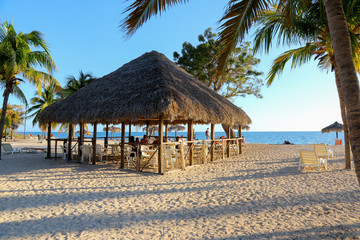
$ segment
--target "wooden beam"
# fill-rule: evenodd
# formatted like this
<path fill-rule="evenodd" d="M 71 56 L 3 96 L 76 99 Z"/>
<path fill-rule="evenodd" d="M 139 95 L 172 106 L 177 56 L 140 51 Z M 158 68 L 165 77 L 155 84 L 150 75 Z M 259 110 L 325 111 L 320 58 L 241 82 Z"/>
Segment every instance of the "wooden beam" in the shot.
<path fill-rule="evenodd" d="M 226 151 L 228 159 L 230 156 L 230 148 L 231 142 L 229 139 L 227 142 L 227 147 Z M 229 125 L 228 132 L 228 139 L 232 138 L 231 137 L 231 128 Z"/>
<path fill-rule="evenodd" d="M 193 141 L 193 122 L 194 121 L 190 120 L 188 122 L 188 141 Z M 190 149 L 189 154 L 189 165 L 192 166 L 193 164 L 193 143 L 190 143 L 189 146 Z"/>
<path fill-rule="evenodd" d="M 47 146 L 47 158 L 51 158 L 51 122 L 49 122 L 48 125 L 48 131 Z"/>
<path fill-rule="evenodd" d="M 104 141 L 104 145 L 107 150 L 108 147 L 108 137 L 109 127 L 109 123 L 106 123 L 106 135 Z"/>
<path fill-rule="evenodd" d="M 203 144 L 202 149 L 203 161 L 205 165 L 207 162 L 206 147 L 207 147 L 206 142 L 206 140 L 203 140 Z"/>
<path fill-rule="evenodd" d="M 239 140 L 238 154 L 242 154 L 242 139 Z M 242 128 L 241 130 L 242 127 L 239 123 L 238 136 L 240 138 L 242 138 Z"/>
<path fill-rule="evenodd" d="M 163 154 L 163 125 L 164 121 L 163 120 L 163 116 L 160 116 L 159 121 L 159 127 L 158 131 L 159 135 L 158 156 L 158 172 L 159 174 L 163 174 L 164 172 L 163 161 L 164 163 Z"/>
<path fill-rule="evenodd" d="M 129 124 L 129 140 L 131 136 L 131 121 Z"/>
<path fill-rule="evenodd" d="M 165 126 L 165 142 L 167 142 L 168 136 L 168 124 L 166 121 Z"/>
<path fill-rule="evenodd" d="M 92 164 L 95 165 L 96 163 L 96 142 L 97 138 L 96 140 L 97 134 L 97 124 L 96 122 L 92 125 L 94 126 L 93 135 L 92 143 L 93 145 L 93 153 Z"/>
<path fill-rule="evenodd" d="M 211 123 L 211 146 L 210 161 L 214 161 L 214 155 L 215 147 L 216 145 L 214 141 L 215 139 L 215 124 Z"/>
<path fill-rule="evenodd" d="M 121 128 L 121 159 L 120 168 L 124 168 L 125 160 L 125 123 L 122 123 Z"/>
<path fill-rule="evenodd" d="M 182 142 L 180 142 L 180 165 L 182 170 L 185 170 L 185 165 L 186 167 L 184 156 L 184 143 Z"/>
<path fill-rule="evenodd" d="M 72 139 L 73 125 L 69 123 L 69 127 L 68 140 L 68 161 L 72 160 Z"/>
<path fill-rule="evenodd" d="M 79 130 L 78 145 L 78 157 L 80 158 L 82 154 L 81 145 L 82 147 L 82 138 L 84 126 L 83 123 L 80 123 L 79 126 Z"/>

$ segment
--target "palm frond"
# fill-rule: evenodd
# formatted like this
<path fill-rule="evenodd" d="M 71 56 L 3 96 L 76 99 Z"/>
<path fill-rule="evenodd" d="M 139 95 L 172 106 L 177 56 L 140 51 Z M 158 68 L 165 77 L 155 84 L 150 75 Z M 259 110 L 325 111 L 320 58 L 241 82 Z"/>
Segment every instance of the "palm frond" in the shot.
<path fill-rule="evenodd" d="M 271 85 L 276 75 L 280 75 L 282 73 L 284 68 L 288 61 L 292 60 L 291 68 L 294 68 L 299 66 L 309 61 L 313 55 L 313 54 L 316 49 L 316 45 L 308 44 L 306 46 L 295 49 L 290 50 L 285 52 L 279 56 L 279 57 L 274 60 L 268 75 L 267 78 L 268 79 L 267 84 L 268 86 Z"/>
<path fill-rule="evenodd" d="M 165 11 L 167 7 L 170 7 L 179 4 L 186 3 L 190 0 L 135 0 L 130 6 L 125 9 L 124 13 L 130 13 L 123 21 L 120 26 L 126 33 L 126 36 L 129 37 L 133 35 L 136 31 L 138 29 L 154 15 L 159 14 Z"/>
<path fill-rule="evenodd" d="M 220 31 L 219 38 L 218 42 L 221 49 L 220 54 L 216 62 L 218 66 L 218 70 L 220 73 L 223 69 L 228 58 L 238 42 L 244 38 L 245 33 L 247 33 L 255 21 L 258 20 L 259 14 L 269 8 L 269 1 L 265 0 L 230 0 L 226 10 L 223 16 L 218 23 L 224 22 L 219 27 Z"/>
<path fill-rule="evenodd" d="M 28 104 L 28 103 L 26 98 L 24 94 L 20 88 L 18 87 L 20 86 L 14 85 L 13 88 L 13 95 L 19 99 L 20 101 L 26 105 L 27 108 Z"/>

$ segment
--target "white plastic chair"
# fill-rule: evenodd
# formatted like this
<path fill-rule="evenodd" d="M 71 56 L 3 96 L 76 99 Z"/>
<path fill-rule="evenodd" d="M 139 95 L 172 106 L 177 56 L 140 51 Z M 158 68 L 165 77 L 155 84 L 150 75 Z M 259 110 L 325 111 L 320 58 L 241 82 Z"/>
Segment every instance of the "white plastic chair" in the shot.
<path fill-rule="evenodd" d="M 130 167 L 130 163 L 132 166 L 134 163 L 134 159 L 136 159 L 137 153 L 131 149 L 133 148 L 129 146 L 127 146 L 126 148 L 125 155 L 126 153 L 126 158 L 128 167 Z"/>
<path fill-rule="evenodd" d="M 65 146 L 61 145 L 60 146 L 61 150 L 62 148 L 62 156 L 63 160 L 67 160 L 67 156 L 66 158 L 67 152 L 67 146 L 66 148 L 67 144 L 63 145 Z"/>
<path fill-rule="evenodd" d="M 108 150 L 101 145 L 100 144 L 96 144 L 96 153 L 100 158 L 100 160 L 101 162 L 103 157 L 106 153 L 107 151 Z"/>
<path fill-rule="evenodd" d="M 169 159 L 172 167 L 173 170 L 174 166 L 174 162 L 177 160 L 175 159 L 177 158 L 173 157 L 172 152 L 170 149 L 164 149 L 163 152 L 164 158 L 166 161 L 168 167 L 169 161 Z"/>
<path fill-rule="evenodd" d="M 81 159 L 81 163 L 83 163 L 85 158 L 87 158 L 89 163 L 91 162 L 91 158 L 92 154 L 91 155 L 92 149 L 91 145 L 83 145 L 80 147 L 82 151 Z"/>

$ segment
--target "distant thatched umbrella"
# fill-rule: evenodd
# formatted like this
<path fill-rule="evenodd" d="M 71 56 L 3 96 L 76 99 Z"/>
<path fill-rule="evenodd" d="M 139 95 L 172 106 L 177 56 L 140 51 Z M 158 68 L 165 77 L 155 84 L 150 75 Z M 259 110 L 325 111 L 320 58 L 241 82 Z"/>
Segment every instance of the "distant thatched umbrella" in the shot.
<path fill-rule="evenodd" d="M 110 137 L 112 138 L 113 133 L 120 133 L 121 132 L 121 128 L 113 126 L 111 126 L 107 129 L 111 132 L 111 136 Z M 106 128 L 103 128 L 103 131 L 106 131 Z"/>
<path fill-rule="evenodd" d="M 145 54 L 124 65 L 117 70 L 94 81 L 66 98 L 47 107 L 40 113 L 39 120 L 40 124 L 45 125 L 51 122 L 65 122 L 75 124 L 84 122 L 91 123 L 121 123 L 139 125 L 154 125 L 159 123 L 159 116 L 162 116 L 166 124 L 186 124 L 190 119 L 195 124 L 223 123 L 231 125 L 237 123 L 244 125 L 252 123 L 250 117 L 240 108 L 211 89 L 171 61 L 162 54 L 154 51 Z"/>
<path fill-rule="evenodd" d="M 250 126 L 248 125 L 242 125 L 241 128 L 243 130 L 249 131 L 250 130 Z M 238 126 L 238 124 L 235 124 L 231 127 L 234 129 L 238 129 L 239 124 Z"/>
<path fill-rule="evenodd" d="M 323 133 L 336 132 L 336 138 L 338 138 L 338 132 L 342 132 L 343 130 L 343 125 L 339 123 L 336 120 L 336 122 L 322 129 L 321 132 Z"/>
<path fill-rule="evenodd" d="M 174 131 L 175 132 L 175 136 L 177 136 L 177 132 L 180 131 L 184 131 L 186 128 L 185 127 L 180 125 L 175 125 L 177 126 L 170 126 L 168 130 L 170 132 Z"/>
<path fill-rule="evenodd" d="M 92 136 L 92 133 L 88 131 L 84 131 L 84 135 L 91 136 Z M 80 134 L 80 131 L 75 132 L 78 134 Z"/>
<path fill-rule="evenodd" d="M 151 132 L 155 131 L 156 133 L 158 131 L 158 127 L 156 126 L 149 126 L 149 131 Z M 145 132 L 147 128 L 148 127 L 143 127 L 142 131 L 143 130 Z"/>

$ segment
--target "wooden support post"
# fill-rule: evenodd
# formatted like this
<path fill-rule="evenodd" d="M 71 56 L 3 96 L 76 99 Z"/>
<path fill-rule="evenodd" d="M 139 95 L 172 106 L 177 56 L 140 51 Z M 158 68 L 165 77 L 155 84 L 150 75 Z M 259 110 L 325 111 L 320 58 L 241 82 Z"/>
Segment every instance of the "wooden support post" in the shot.
<path fill-rule="evenodd" d="M 146 136 L 150 137 L 149 136 L 149 121 L 147 121 L 146 126 Z"/>
<path fill-rule="evenodd" d="M 48 125 L 48 130 L 47 145 L 47 158 L 51 158 L 51 122 L 49 122 Z"/>
<path fill-rule="evenodd" d="M 189 120 L 188 125 L 188 141 L 193 141 L 193 121 L 191 120 Z M 193 143 L 189 143 L 191 144 L 188 144 L 190 149 L 189 152 L 189 165 L 192 166 L 193 164 Z"/>
<path fill-rule="evenodd" d="M 73 128 L 73 124 L 69 123 L 69 127 L 68 140 L 68 161 L 72 160 L 72 138 Z"/>
<path fill-rule="evenodd" d="M 165 142 L 167 142 L 168 138 L 168 124 L 166 121 L 165 126 Z"/>
<path fill-rule="evenodd" d="M 203 161 L 205 165 L 207 162 L 206 149 L 207 145 L 206 144 L 206 140 L 204 140 L 203 143 L 202 149 Z"/>
<path fill-rule="evenodd" d="M 131 136 L 131 122 L 129 122 L 129 140 Z"/>
<path fill-rule="evenodd" d="M 93 145 L 92 164 L 95 165 L 96 163 L 96 142 L 97 138 L 96 140 L 97 134 L 97 124 L 96 122 L 92 125 L 94 126 L 92 143 Z"/>
<path fill-rule="evenodd" d="M 227 158 L 231 157 L 230 156 L 230 148 L 231 142 L 229 139 L 227 142 L 227 149 L 226 150 L 227 154 Z M 231 129 L 229 125 L 228 132 L 228 139 L 232 138 L 231 137 Z"/>
<path fill-rule="evenodd" d="M 125 123 L 123 122 L 121 126 L 121 159 L 120 168 L 124 168 L 125 160 Z"/>
<path fill-rule="evenodd" d="M 159 130 L 158 128 L 159 137 L 158 156 L 158 172 L 159 174 L 163 174 L 164 173 L 164 169 L 163 162 L 164 162 L 163 149 L 163 116 L 161 115 L 159 119 Z"/>
<path fill-rule="evenodd" d="M 57 161 L 57 142 L 58 142 L 56 138 L 55 140 L 55 161 Z"/>
<path fill-rule="evenodd" d="M 185 165 L 184 152 L 184 143 L 182 142 L 180 142 L 180 159 L 181 169 L 184 170 L 185 170 L 185 166 L 187 165 Z"/>
<path fill-rule="evenodd" d="M 80 134 L 80 135 L 78 139 L 79 143 L 78 141 L 78 154 L 79 158 L 80 158 L 82 154 L 82 150 L 81 147 L 83 144 L 83 140 L 84 128 L 84 124 L 82 123 L 79 124 L 80 132 L 79 130 Z"/>
<path fill-rule="evenodd" d="M 105 149 L 108 149 L 108 139 L 109 125 L 110 124 L 106 123 L 106 135 L 104 141 L 104 145 Z"/>
<path fill-rule="evenodd" d="M 140 168 L 141 160 L 140 151 L 141 145 L 138 143 L 136 143 L 136 147 L 137 151 L 136 156 L 136 171 L 139 172 L 140 172 Z"/>
<path fill-rule="evenodd" d="M 238 154 L 242 154 L 242 139 L 239 139 Z M 237 137 L 242 138 L 242 133 L 241 129 L 242 127 L 239 123 L 239 127 L 238 134 L 239 136 Z"/>
<path fill-rule="evenodd" d="M 222 159 L 225 159 L 225 149 L 226 145 L 225 147 L 226 143 L 226 139 L 222 139 Z"/>
<path fill-rule="evenodd" d="M 211 144 L 211 151 L 210 155 L 211 153 L 210 161 L 214 161 L 214 155 L 215 147 L 216 145 L 214 139 L 215 141 L 215 124 L 211 123 L 211 141 L 212 139 Z"/>

